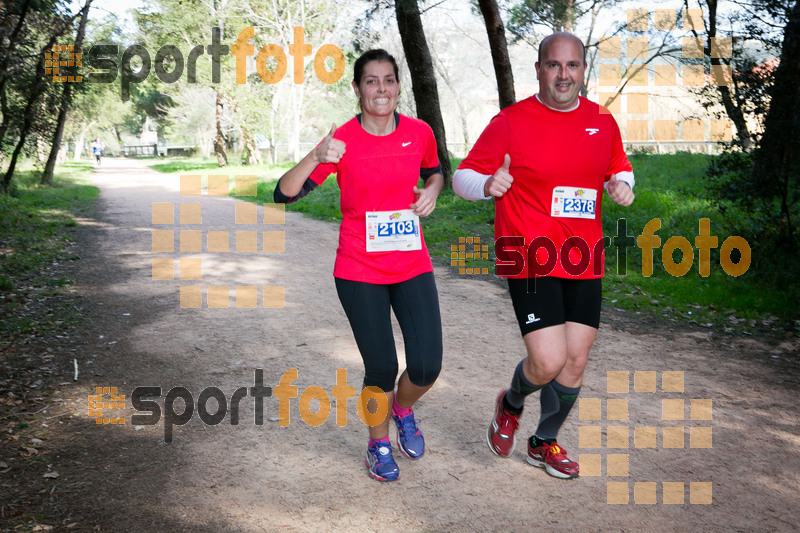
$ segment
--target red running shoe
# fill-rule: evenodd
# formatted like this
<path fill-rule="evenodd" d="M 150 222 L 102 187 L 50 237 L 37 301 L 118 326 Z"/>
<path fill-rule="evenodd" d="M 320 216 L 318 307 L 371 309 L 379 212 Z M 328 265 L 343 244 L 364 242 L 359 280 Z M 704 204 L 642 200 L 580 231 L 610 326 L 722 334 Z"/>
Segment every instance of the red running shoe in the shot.
<path fill-rule="evenodd" d="M 506 458 L 512 454 L 516 445 L 515 433 L 519 426 L 519 419 L 521 415 L 512 415 L 503 409 L 503 399 L 507 391 L 505 388 L 497 397 L 494 418 L 487 431 L 487 442 L 492 452 L 496 455 Z"/>
<path fill-rule="evenodd" d="M 544 468 L 549 475 L 563 479 L 570 479 L 579 477 L 579 464 L 571 460 L 567 457 L 567 451 L 560 446 L 555 442 L 550 444 L 544 443 L 536 448 L 532 447 L 529 438 L 528 445 L 528 453 L 527 462 L 532 465 Z"/>

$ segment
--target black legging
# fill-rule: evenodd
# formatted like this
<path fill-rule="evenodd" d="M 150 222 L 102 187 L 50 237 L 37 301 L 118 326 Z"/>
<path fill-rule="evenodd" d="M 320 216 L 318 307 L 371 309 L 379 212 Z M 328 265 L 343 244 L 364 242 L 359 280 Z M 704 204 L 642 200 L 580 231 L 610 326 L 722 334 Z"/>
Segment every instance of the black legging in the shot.
<path fill-rule="evenodd" d="M 365 366 L 364 386 L 376 386 L 385 392 L 393 391 L 398 371 L 398 363 L 391 322 L 390 306 L 394 312 L 402 331 L 405 345 L 407 371 L 410 381 L 417 386 L 427 386 L 435 381 L 441 369 L 442 355 L 442 332 L 437 290 L 432 272 L 427 272 L 403 282 L 391 284 L 373 284 L 335 278 L 337 292 L 352 329 Z"/>

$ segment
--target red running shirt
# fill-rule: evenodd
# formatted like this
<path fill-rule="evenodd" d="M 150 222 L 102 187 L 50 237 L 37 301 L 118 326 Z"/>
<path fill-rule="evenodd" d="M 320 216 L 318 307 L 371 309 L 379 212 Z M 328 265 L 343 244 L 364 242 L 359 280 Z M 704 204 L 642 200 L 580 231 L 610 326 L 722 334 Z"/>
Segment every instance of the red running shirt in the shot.
<path fill-rule="evenodd" d="M 522 236 L 526 246 L 501 246 L 511 254 L 504 254 L 504 260 L 525 257 L 524 267 L 518 259 L 515 267 L 501 268 L 502 259 L 498 245 L 498 276 L 519 279 L 547 275 L 555 277 L 585 279 L 603 277 L 603 257 L 602 242 L 601 205 L 604 184 L 613 174 L 633 170 L 624 152 L 618 124 L 606 109 L 582 97 L 576 110 L 565 112 L 550 109 L 533 96 L 506 108 L 493 118 L 459 168 L 471 169 L 481 174 L 492 175 L 502 166 L 505 153 L 510 155 L 510 173 L 514 180 L 508 192 L 496 200 L 495 238 Z M 577 195 L 589 188 L 597 191 L 594 219 L 551 217 L 554 198 L 554 189 L 558 187 L 573 187 Z M 532 268 L 526 254 L 527 248 L 537 237 L 546 237 L 555 246 L 548 250 L 541 245 L 543 238 L 536 241 L 536 263 L 549 267 L 552 249 L 558 254 L 550 272 L 544 267 Z M 587 245 L 581 250 L 578 241 L 570 237 L 578 237 Z M 562 247 L 567 253 L 567 258 L 562 257 Z"/>
<path fill-rule="evenodd" d="M 388 211 L 406 209 L 417 200 L 413 189 L 418 183 L 421 170 L 439 166 L 436 143 L 431 128 L 421 120 L 401 115 L 394 133 L 384 136 L 375 136 L 365 131 L 355 117 L 335 130 L 334 138 L 345 142 L 346 152 L 338 164 L 329 163 L 319 164 L 309 178 L 319 185 L 331 174 L 336 174 L 341 193 L 341 209 L 342 215 L 334 276 L 342 279 L 379 284 L 397 283 L 433 270 L 429 254 L 421 231 L 422 245 L 420 250 L 406 251 L 366 252 L 365 212 L 370 211 Z"/>

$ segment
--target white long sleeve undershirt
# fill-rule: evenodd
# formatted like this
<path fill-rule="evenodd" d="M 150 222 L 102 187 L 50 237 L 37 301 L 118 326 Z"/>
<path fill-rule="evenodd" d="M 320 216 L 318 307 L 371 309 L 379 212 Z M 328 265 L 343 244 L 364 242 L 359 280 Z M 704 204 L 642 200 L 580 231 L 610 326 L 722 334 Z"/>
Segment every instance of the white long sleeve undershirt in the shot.
<path fill-rule="evenodd" d="M 491 198 L 491 196 L 484 196 L 484 186 L 486 182 L 491 176 L 481 174 L 474 170 L 470 169 L 457 169 L 454 174 L 453 179 L 453 189 L 456 194 L 467 200 L 473 201 L 478 200 L 486 200 Z"/>

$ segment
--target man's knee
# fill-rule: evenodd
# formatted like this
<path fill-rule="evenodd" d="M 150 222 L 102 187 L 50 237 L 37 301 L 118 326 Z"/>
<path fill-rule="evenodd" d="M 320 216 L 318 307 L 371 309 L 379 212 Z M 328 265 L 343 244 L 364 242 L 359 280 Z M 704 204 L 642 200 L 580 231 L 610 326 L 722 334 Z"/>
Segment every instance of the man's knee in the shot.
<path fill-rule="evenodd" d="M 566 362 L 566 355 L 562 353 L 556 353 L 544 355 L 540 354 L 529 354 L 523 367 L 526 378 L 533 383 L 539 385 L 546 384 L 556 378 L 564 367 Z"/>
<path fill-rule="evenodd" d="M 588 362 L 589 351 L 584 350 L 576 350 L 568 352 L 566 361 L 564 366 L 572 373 L 577 374 L 583 372 Z"/>

